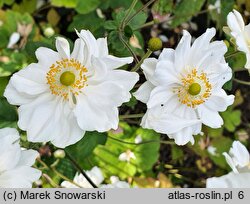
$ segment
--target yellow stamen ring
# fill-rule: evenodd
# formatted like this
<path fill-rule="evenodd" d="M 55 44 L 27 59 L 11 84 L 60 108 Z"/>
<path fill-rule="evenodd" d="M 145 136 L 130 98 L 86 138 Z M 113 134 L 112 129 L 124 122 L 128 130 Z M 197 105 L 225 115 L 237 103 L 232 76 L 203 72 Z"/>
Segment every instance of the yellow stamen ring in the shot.
<path fill-rule="evenodd" d="M 49 84 L 51 92 L 54 95 L 60 96 L 67 100 L 69 99 L 69 94 L 77 95 L 82 92 L 81 91 L 83 87 L 87 86 L 87 78 L 86 73 L 88 72 L 87 68 L 83 66 L 80 62 L 74 59 L 64 59 L 60 61 L 58 61 L 57 62 L 51 65 L 46 77 L 47 81 L 47 84 Z"/>
<path fill-rule="evenodd" d="M 182 86 L 181 86 L 174 88 L 174 92 L 178 91 L 177 92 L 178 98 L 181 103 L 186 105 L 189 107 L 194 108 L 198 105 L 202 104 L 203 103 L 209 98 L 211 94 L 212 86 L 209 81 L 207 77 L 206 73 L 202 72 L 198 74 L 197 69 L 192 69 L 191 73 L 186 75 L 186 76 L 181 79 L 182 83 Z"/>

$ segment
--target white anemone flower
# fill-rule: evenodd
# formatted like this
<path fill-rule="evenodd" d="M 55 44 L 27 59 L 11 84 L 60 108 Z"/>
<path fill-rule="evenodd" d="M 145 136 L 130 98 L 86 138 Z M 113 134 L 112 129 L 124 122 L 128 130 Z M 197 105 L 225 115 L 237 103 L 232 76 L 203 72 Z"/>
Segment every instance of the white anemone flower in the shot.
<path fill-rule="evenodd" d="M 224 152 L 223 154 L 225 157 L 227 162 L 232 169 L 233 171 L 225 175 L 220 177 L 216 177 L 208 178 L 206 184 L 207 188 L 250 188 L 250 158 L 249 153 L 245 146 L 243 145 L 238 141 L 234 141 L 232 147 L 233 148 L 230 148 L 229 154 Z"/>
<path fill-rule="evenodd" d="M 197 38 L 191 46 L 191 36 L 188 31 L 184 31 L 182 39 L 175 50 L 171 49 L 164 49 L 158 59 L 153 58 L 149 58 L 144 61 L 141 67 L 147 80 L 138 90 L 134 95 L 139 100 L 147 104 L 147 111 L 142 120 L 141 124 L 143 128 L 153 129 L 157 132 L 167 134 L 171 138 L 175 139 L 175 143 L 179 145 L 184 145 L 189 142 L 194 143 L 193 135 L 200 134 L 202 123 L 212 128 L 219 128 L 223 124 L 223 120 L 218 112 L 225 111 L 229 105 L 233 103 L 234 99 L 233 95 L 228 96 L 222 87 L 225 83 L 231 79 L 232 75 L 232 70 L 225 61 L 224 55 L 228 49 L 223 41 L 218 41 L 210 42 L 215 35 L 216 31 L 213 27 Z"/>
<path fill-rule="evenodd" d="M 67 188 L 80 188 L 78 187 L 87 188 L 93 188 L 92 186 L 86 179 L 82 174 L 76 174 L 73 180 L 77 185 L 71 183 L 67 181 L 63 181 L 61 184 L 62 187 Z M 91 179 L 96 186 L 100 186 L 104 179 L 103 175 L 101 171 L 98 167 L 94 166 L 90 171 L 86 171 L 87 176 Z"/>
<path fill-rule="evenodd" d="M 128 183 L 124 181 L 120 181 L 118 177 L 115 176 L 111 176 L 110 178 L 111 184 L 107 184 L 99 186 L 102 188 L 130 188 L 130 187 L 129 183 Z"/>
<path fill-rule="evenodd" d="M 230 12 L 227 17 L 227 23 L 230 29 L 231 33 L 231 35 L 235 38 L 237 47 L 238 47 L 238 50 L 243 52 L 247 55 L 246 56 L 247 61 L 245 67 L 246 69 L 250 69 L 250 24 L 249 24 L 245 26 L 244 20 L 239 12 L 235 10 L 232 11 L 234 12 Z"/>
<path fill-rule="evenodd" d="M 33 182 L 39 179 L 41 175 L 40 171 L 31 167 L 34 163 L 39 154 L 33 150 L 22 150 L 19 144 L 19 140 L 20 138 L 19 134 L 17 130 L 13 128 L 4 128 L 0 130 L 0 152 L 1 150 L 0 159 L 0 188 L 31 188 Z"/>
<path fill-rule="evenodd" d="M 93 35 L 88 31 L 81 31 L 81 37 L 76 40 L 71 55 L 69 44 L 67 40 L 61 37 L 56 37 L 56 52 L 48 48 L 42 47 L 38 48 L 36 52 L 38 63 L 33 63 L 13 75 L 5 91 L 4 95 L 11 104 L 20 106 L 18 110 L 19 116 L 18 126 L 23 130 L 27 131 L 28 140 L 32 142 L 46 142 L 50 141 L 56 146 L 62 148 L 75 143 L 83 137 L 86 131 L 95 131 L 104 132 L 109 130 L 118 128 L 118 108 L 123 102 L 128 102 L 131 96 L 129 92 L 133 87 L 139 78 L 138 74 L 115 69 L 133 61 L 132 57 L 120 58 L 112 56 L 108 54 L 107 39 L 103 38 L 95 39 Z"/>

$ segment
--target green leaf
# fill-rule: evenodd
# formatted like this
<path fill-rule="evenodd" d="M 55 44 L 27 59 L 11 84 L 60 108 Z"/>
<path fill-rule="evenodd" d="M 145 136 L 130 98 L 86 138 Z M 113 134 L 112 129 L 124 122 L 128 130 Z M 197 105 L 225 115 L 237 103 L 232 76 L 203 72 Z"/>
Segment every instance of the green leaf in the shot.
<path fill-rule="evenodd" d="M 193 16 L 199 12 L 205 2 L 205 0 L 181 0 L 179 4 L 178 3 L 174 10 L 174 18 L 171 25 L 172 27 L 176 27 L 182 23 L 183 23 L 187 21 Z"/>
<path fill-rule="evenodd" d="M 236 130 L 236 126 L 237 128 L 241 123 L 241 111 L 239 110 L 232 110 L 232 108 L 228 108 L 228 110 L 222 113 L 221 112 L 222 117 L 224 120 L 224 125 L 226 129 L 230 132 L 234 132 Z"/>
<path fill-rule="evenodd" d="M 232 144 L 232 139 L 222 136 L 212 139 L 211 146 L 215 147 L 216 149 L 215 155 L 213 155 L 209 153 L 209 156 L 210 158 L 215 164 L 224 169 L 229 169 L 229 168 L 224 156 L 221 154 L 224 152 L 228 152 Z"/>
<path fill-rule="evenodd" d="M 117 30 L 119 25 L 115 22 L 117 21 L 109 20 L 107 21 L 105 21 L 104 26 L 105 29 L 110 30 Z"/>
<path fill-rule="evenodd" d="M 8 83 L 9 79 L 9 77 L 0 77 L 0 97 L 2 97 L 5 89 Z"/>
<path fill-rule="evenodd" d="M 81 140 L 75 144 L 68 147 L 66 149 L 74 158 L 75 159 L 81 164 L 85 158 L 89 156 L 91 154 L 98 144 L 105 144 L 107 138 L 105 133 L 91 132 L 87 132 Z"/>
<path fill-rule="evenodd" d="M 16 122 L 18 118 L 17 113 L 16 107 L 9 104 L 5 98 L 1 97 L 0 98 L 0 128 L 9 127 L 16 127 Z"/>
<path fill-rule="evenodd" d="M 145 141 L 154 140 L 155 142 L 136 145 L 128 144 L 109 138 L 108 139 L 105 145 L 98 145 L 98 146 L 88 160 L 94 165 L 101 167 L 104 174 L 108 177 L 114 175 L 119 176 L 122 180 L 130 176 L 134 176 L 137 172 L 139 173 L 152 170 L 153 165 L 155 164 L 158 159 L 159 154 L 160 142 L 158 142 L 160 139 L 160 135 L 152 130 L 146 130 L 141 128 L 137 129 L 132 127 L 125 123 L 121 123 L 118 130 L 108 132 L 109 136 L 127 142 L 134 143 L 136 137 L 140 136 L 142 138 L 142 142 Z M 130 162 L 124 161 L 119 161 L 119 154 L 129 151 L 134 153 L 136 159 L 131 159 Z"/>
<path fill-rule="evenodd" d="M 161 15 L 167 14 L 171 12 L 173 8 L 173 4 L 174 6 L 173 0 L 159 0 L 155 2 L 152 8 L 152 10 Z"/>
<path fill-rule="evenodd" d="M 176 145 L 172 145 L 171 150 L 172 159 L 174 160 L 178 160 L 182 159 L 184 155 L 183 152 L 182 148 L 181 147 Z"/>
<path fill-rule="evenodd" d="M 75 8 L 79 0 L 51 0 L 51 4 L 58 7 L 74 8 Z"/>
<path fill-rule="evenodd" d="M 220 8 L 220 12 L 217 11 L 217 9 L 212 10 L 209 12 L 212 19 L 212 20 L 216 22 L 216 27 L 221 31 L 222 31 L 222 27 L 227 24 L 227 17 L 228 13 L 232 11 L 234 7 L 235 1 L 236 0 L 220 0 L 221 4 Z M 212 1 L 210 0 L 210 4 L 214 5 L 215 1 L 214 0 Z"/>
<path fill-rule="evenodd" d="M 81 14 L 74 16 L 73 21 L 69 26 L 68 29 L 68 31 L 72 32 L 76 31 L 74 29 L 80 30 L 83 29 L 87 29 L 91 31 L 91 32 L 95 34 L 95 32 L 103 26 L 104 20 L 104 19 L 99 18 L 96 13 L 97 12 L 91 12 L 93 13 L 85 14 Z"/>
<path fill-rule="evenodd" d="M 15 3 L 12 8 L 13 11 L 16 11 L 20 13 L 32 13 L 36 10 L 36 6 L 37 2 L 36 0 L 24 0 L 19 4 Z"/>
<path fill-rule="evenodd" d="M 77 12 L 81 14 L 86 14 L 91 12 L 95 10 L 99 5 L 101 3 L 100 0 L 79 0 L 75 9 L 76 9 Z"/>
<path fill-rule="evenodd" d="M 71 162 L 67 159 L 60 159 L 59 163 L 56 165 L 56 169 L 62 174 L 68 178 L 72 180 L 73 180 L 73 179 L 75 175 L 76 171 Z"/>

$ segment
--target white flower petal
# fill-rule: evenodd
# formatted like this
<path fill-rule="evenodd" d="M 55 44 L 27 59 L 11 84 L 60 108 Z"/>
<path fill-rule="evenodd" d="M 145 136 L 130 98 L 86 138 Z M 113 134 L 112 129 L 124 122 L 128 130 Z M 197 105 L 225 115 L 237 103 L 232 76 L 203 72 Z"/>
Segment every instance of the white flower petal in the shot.
<path fill-rule="evenodd" d="M 206 187 L 209 188 L 250 188 L 250 173 L 248 173 L 236 174 L 232 172 L 229 173 L 229 174 L 219 177 L 215 177 L 207 179 Z"/>
<path fill-rule="evenodd" d="M 70 47 L 68 42 L 65 38 L 59 37 L 57 37 L 56 40 L 56 48 L 58 52 L 62 59 L 70 59 Z"/>
<path fill-rule="evenodd" d="M 86 64 L 85 60 L 84 51 L 84 46 L 85 46 L 83 41 L 79 38 L 75 41 L 73 50 L 71 54 L 71 58 L 78 60 L 78 61 L 84 65 Z"/>
<path fill-rule="evenodd" d="M 205 103 L 208 108 L 212 110 L 221 112 L 226 110 L 228 106 L 232 105 L 235 97 L 232 95 L 227 95 L 225 91 L 222 89 L 220 89 L 215 92 L 213 92 L 213 93 L 209 99 Z"/>
<path fill-rule="evenodd" d="M 7 48 L 11 48 L 18 42 L 20 38 L 20 34 L 17 32 L 15 32 L 11 34 L 8 45 L 7 44 Z"/>
<path fill-rule="evenodd" d="M 202 122 L 204 124 L 212 128 L 220 128 L 223 124 L 223 120 L 217 111 L 211 109 L 205 105 L 200 105 L 198 108 L 199 115 Z"/>
<path fill-rule="evenodd" d="M 183 32 L 183 36 L 178 45 L 175 51 L 175 67 L 177 72 L 180 72 L 185 66 L 185 64 L 184 64 L 189 57 L 190 50 L 191 44 L 191 36 L 188 32 L 184 30 Z"/>
<path fill-rule="evenodd" d="M 35 53 L 37 60 L 38 58 L 38 62 L 40 66 L 40 67 L 46 71 L 48 71 L 52 64 L 56 63 L 55 62 L 60 60 L 61 59 L 60 55 L 56 52 L 48 48 L 42 47 L 41 47 L 37 49 Z"/>
<path fill-rule="evenodd" d="M 151 92 L 155 87 L 151 82 L 147 81 L 143 83 L 135 93 L 132 94 L 137 98 L 135 99 L 139 100 L 144 103 L 147 103 L 150 97 Z"/>

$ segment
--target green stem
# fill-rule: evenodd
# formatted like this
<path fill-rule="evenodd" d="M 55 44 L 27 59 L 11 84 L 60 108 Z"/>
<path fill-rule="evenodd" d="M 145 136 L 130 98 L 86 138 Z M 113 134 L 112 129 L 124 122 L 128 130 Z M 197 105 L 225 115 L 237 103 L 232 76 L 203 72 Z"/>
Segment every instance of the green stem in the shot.
<path fill-rule="evenodd" d="M 133 0 L 133 1 L 125 15 L 121 23 L 120 29 L 123 31 L 126 25 L 126 21 L 132 12 L 134 8 L 138 1 L 139 0 Z"/>
<path fill-rule="evenodd" d="M 153 25 L 157 23 L 153 20 L 149 22 L 148 22 L 137 28 L 134 30 L 139 30 Z"/>
<path fill-rule="evenodd" d="M 139 9 L 132 15 L 126 20 L 128 21 L 125 21 L 125 25 L 126 25 L 139 13 L 145 9 L 157 0 L 151 0 L 149 1 Z"/>
<path fill-rule="evenodd" d="M 169 141 L 154 140 L 150 140 L 138 143 L 128 142 L 121 140 L 111 136 L 109 136 L 107 137 L 113 140 L 117 141 L 121 143 L 132 145 L 141 145 L 150 143 L 154 143 L 169 144 L 167 145 L 171 144 L 175 144 L 173 142 Z"/>
<path fill-rule="evenodd" d="M 250 82 L 245 81 L 234 78 L 233 80 L 238 83 L 244 85 L 250 86 Z"/>
<path fill-rule="evenodd" d="M 61 187 L 57 185 L 47 174 L 43 173 L 42 175 L 53 188 L 59 188 Z"/>
<path fill-rule="evenodd" d="M 81 186 L 70 179 L 59 172 L 55 169 L 55 167 L 50 168 L 61 178 L 66 181 L 70 182 L 72 184 L 80 188 L 83 188 Z"/>
<path fill-rule="evenodd" d="M 119 38 L 124 45 L 129 51 L 133 57 L 136 63 L 140 62 L 139 61 L 136 55 L 132 49 L 131 49 L 129 45 L 126 41 L 125 39 L 124 41 L 123 34 L 122 32 L 119 32 Z"/>
<path fill-rule="evenodd" d="M 140 118 L 144 116 L 144 113 L 140 113 L 142 114 L 138 114 L 124 115 L 120 115 L 119 118 L 122 119 L 136 118 Z"/>
<path fill-rule="evenodd" d="M 229 58 L 233 57 L 239 53 L 239 51 L 235 51 L 235 52 L 227 54 L 226 56 L 225 54 L 225 59 L 229 59 Z"/>
<path fill-rule="evenodd" d="M 78 172 L 82 174 L 91 185 L 93 188 L 98 188 L 96 185 L 88 176 L 82 169 L 74 159 L 69 153 L 65 151 L 66 155 L 74 166 Z"/>
<path fill-rule="evenodd" d="M 149 57 L 152 53 L 152 51 L 148 49 L 146 53 L 142 58 L 131 71 L 133 72 L 137 72 L 140 68 L 141 65 L 145 59 Z"/>

